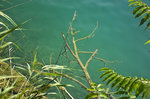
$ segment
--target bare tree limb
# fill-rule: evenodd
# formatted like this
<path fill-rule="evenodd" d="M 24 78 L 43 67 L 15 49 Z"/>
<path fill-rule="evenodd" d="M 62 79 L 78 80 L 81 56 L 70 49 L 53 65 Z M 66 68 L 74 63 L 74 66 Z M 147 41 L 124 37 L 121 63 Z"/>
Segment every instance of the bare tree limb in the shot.
<path fill-rule="evenodd" d="M 89 63 L 95 55 L 97 53 L 98 49 L 95 50 L 95 51 L 87 61 L 85 65 L 86 70 L 87 68 Z"/>
<path fill-rule="evenodd" d="M 67 42 L 64 34 L 62 34 L 63 40 L 64 38 L 65 43 L 71 54 L 75 57 L 76 57 L 76 56 L 72 50 L 69 46 Z"/>

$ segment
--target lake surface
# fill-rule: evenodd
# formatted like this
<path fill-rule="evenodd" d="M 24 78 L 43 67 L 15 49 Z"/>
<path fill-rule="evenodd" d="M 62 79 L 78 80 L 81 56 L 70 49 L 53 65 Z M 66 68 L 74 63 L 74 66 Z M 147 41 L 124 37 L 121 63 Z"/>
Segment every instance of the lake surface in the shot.
<path fill-rule="evenodd" d="M 87 35 L 92 32 L 97 22 L 98 22 L 98 28 L 95 32 L 95 36 L 93 38 L 83 41 L 78 44 L 79 48 L 83 51 L 95 51 L 95 49 L 99 49 L 97 56 L 104 59 L 110 61 L 114 61 L 105 65 L 113 69 L 119 73 L 126 76 L 133 76 L 144 77 L 150 79 L 150 54 L 148 51 L 150 48 L 150 44 L 144 46 L 144 44 L 148 39 L 150 37 L 149 30 L 144 31 L 144 27 L 138 27 L 139 19 L 135 19 L 132 13 L 133 8 L 128 6 L 128 0 L 29 0 L 31 1 L 23 0 L 13 0 L 12 4 L 26 3 L 24 4 L 5 11 L 9 15 L 19 24 L 26 20 L 31 19 L 30 21 L 23 25 L 25 38 L 19 42 L 20 47 L 23 49 L 26 54 L 30 54 L 38 47 L 39 60 L 44 60 L 48 65 L 50 53 L 52 56 L 52 63 L 55 63 L 56 59 L 61 48 L 63 44 L 62 33 L 66 33 L 75 11 L 77 11 L 77 20 L 72 24 L 76 30 L 80 30 L 77 37 L 82 37 Z M 98 69 L 104 67 L 103 63 L 97 60 L 93 60 L 89 65 L 88 69 L 91 76 L 94 82 L 98 83 L 100 82 Z M 82 54 L 81 58 L 85 61 L 89 55 Z M 81 97 L 76 92 L 76 99 L 83 99 L 84 93 Z M 75 91 L 80 91 L 79 89 L 75 89 Z M 14 34 L 19 37 L 21 37 L 17 34 Z"/>

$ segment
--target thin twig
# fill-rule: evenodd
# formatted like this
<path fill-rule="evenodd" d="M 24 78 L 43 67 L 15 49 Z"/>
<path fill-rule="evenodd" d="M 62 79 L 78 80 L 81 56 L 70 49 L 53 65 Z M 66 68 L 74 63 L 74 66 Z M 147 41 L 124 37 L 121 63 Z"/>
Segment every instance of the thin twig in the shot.
<path fill-rule="evenodd" d="M 55 73 L 60 74 L 64 77 L 68 78 L 73 81 L 79 84 L 82 88 L 87 89 L 87 87 L 76 79 L 72 77 L 71 77 L 68 75 L 60 73 L 56 71 L 55 72 Z"/>
<path fill-rule="evenodd" d="M 93 54 L 94 52 L 82 51 L 78 51 L 78 53 L 82 53 L 89 54 Z"/>
<path fill-rule="evenodd" d="M 1 10 L 4 11 L 17 7 L 22 5 L 28 2 L 31 2 L 31 0 L 29 1 L 18 4 L 14 6 L 12 6 L 8 8 Z"/>
<path fill-rule="evenodd" d="M 87 68 L 89 63 L 95 55 L 97 53 L 98 49 L 95 50 L 95 51 L 87 61 L 85 65 L 86 70 Z"/>
<path fill-rule="evenodd" d="M 71 54 L 75 57 L 76 57 L 76 56 L 72 50 L 69 46 L 67 42 L 64 34 L 62 34 L 63 40 L 64 38 L 65 43 Z"/>
<path fill-rule="evenodd" d="M 76 42 L 82 40 L 87 39 L 93 36 L 93 35 L 98 27 L 98 21 L 93 31 L 87 36 L 76 40 Z"/>

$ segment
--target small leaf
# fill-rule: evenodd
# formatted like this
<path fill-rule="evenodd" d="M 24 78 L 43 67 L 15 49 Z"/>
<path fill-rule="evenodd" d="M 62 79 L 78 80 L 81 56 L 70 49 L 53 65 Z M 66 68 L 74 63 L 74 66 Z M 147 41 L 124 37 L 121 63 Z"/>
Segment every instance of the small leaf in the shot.
<path fill-rule="evenodd" d="M 87 91 L 96 91 L 96 89 L 92 88 L 88 88 Z"/>
<path fill-rule="evenodd" d="M 128 5 L 130 6 L 134 4 L 140 3 L 137 1 L 133 1 Z"/>
<path fill-rule="evenodd" d="M 148 23 L 145 29 L 146 29 L 150 28 L 150 22 L 148 22 Z"/>
<path fill-rule="evenodd" d="M 117 73 L 112 73 L 110 74 L 103 79 L 103 82 L 111 78 L 112 76 L 113 78 L 116 74 Z"/>
<path fill-rule="evenodd" d="M 0 98 L 3 99 L 1 98 L 15 87 L 12 86 L 7 88 L 0 94 Z"/>
<path fill-rule="evenodd" d="M 17 25 L 10 17 L 1 11 L 0 10 L 0 15 L 4 17 L 5 18 L 10 22 L 16 27 Z"/>
<path fill-rule="evenodd" d="M 51 73 L 42 72 L 41 75 L 50 76 L 59 76 L 64 74 Z"/>
<path fill-rule="evenodd" d="M 35 51 L 34 58 L 32 65 L 32 69 L 33 69 L 37 61 L 37 55 Z"/>
<path fill-rule="evenodd" d="M 0 76 L 0 80 L 3 79 L 12 78 L 23 77 L 21 76 Z"/>
<path fill-rule="evenodd" d="M 142 98 L 145 99 L 150 93 L 150 85 L 147 85 L 143 93 Z"/>
<path fill-rule="evenodd" d="M 127 85 L 126 83 L 124 90 L 125 88 L 125 91 L 129 90 L 129 89 L 131 86 L 133 82 L 137 80 L 136 76 L 135 78 L 132 78 L 128 83 Z"/>
<path fill-rule="evenodd" d="M 130 96 L 122 96 L 124 97 L 119 97 L 119 99 L 130 99 Z"/>
<path fill-rule="evenodd" d="M 130 80 L 132 78 L 129 77 L 127 77 L 123 79 L 122 82 L 121 81 L 117 87 L 119 88 L 116 90 L 120 90 L 119 89 L 124 87 Z"/>
<path fill-rule="evenodd" d="M 0 62 L 4 62 L 12 59 L 21 59 L 18 57 L 8 57 L 10 58 L 6 58 L 0 59 Z"/>
<path fill-rule="evenodd" d="M 27 63 L 29 75 L 31 76 L 32 75 L 31 66 Z"/>
<path fill-rule="evenodd" d="M 120 75 L 112 84 L 112 88 L 113 87 L 120 83 L 124 78 L 124 77 Z"/>
<path fill-rule="evenodd" d="M 90 93 L 84 98 L 87 99 L 98 97 L 98 94 L 96 93 Z"/>
<path fill-rule="evenodd" d="M 142 83 L 138 89 L 137 89 L 135 94 L 137 98 L 144 90 L 146 85 L 144 84 L 146 83 Z"/>
<path fill-rule="evenodd" d="M 10 45 L 11 43 L 12 45 L 12 42 L 9 42 L 5 43 L 5 44 L 0 46 L 0 49 L 2 49 Z"/>
<path fill-rule="evenodd" d="M 103 73 L 100 77 L 101 78 L 106 75 L 113 72 L 112 70 L 108 70 L 108 71 Z"/>
<path fill-rule="evenodd" d="M 148 41 L 143 44 L 145 45 L 147 44 L 150 43 L 150 40 L 148 40 Z"/>
<path fill-rule="evenodd" d="M 142 9 L 144 10 L 140 12 L 134 17 L 137 18 L 145 14 L 148 10 L 146 7 L 145 9 Z"/>
<path fill-rule="evenodd" d="M 135 1 L 133 0 L 128 0 L 128 2 Z"/>
<path fill-rule="evenodd" d="M 116 94 L 121 95 L 125 94 L 129 94 L 125 91 L 118 91 L 113 94 Z"/>
<path fill-rule="evenodd" d="M 132 83 L 132 84 L 129 89 L 129 94 L 130 94 L 135 90 L 141 85 L 141 83 L 138 79 L 136 80 Z"/>
<path fill-rule="evenodd" d="M 111 69 L 108 68 L 103 68 L 98 71 L 107 71 Z"/>
<path fill-rule="evenodd" d="M 149 18 L 150 17 L 148 13 L 147 15 L 146 15 L 142 18 L 140 23 L 139 26 L 140 26 L 146 22 Z"/>
<path fill-rule="evenodd" d="M 104 98 L 107 99 L 108 97 L 106 93 L 99 93 L 99 96 Z"/>
<path fill-rule="evenodd" d="M 108 85 L 119 77 L 118 76 L 117 74 L 115 75 L 113 76 L 115 77 L 113 77 L 108 81 L 106 85 Z"/>
<path fill-rule="evenodd" d="M 136 8 L 133 10 L 133 15 L 134 15 L 142 9 L 144 8 L 144 6 L 140 6 Z"/>

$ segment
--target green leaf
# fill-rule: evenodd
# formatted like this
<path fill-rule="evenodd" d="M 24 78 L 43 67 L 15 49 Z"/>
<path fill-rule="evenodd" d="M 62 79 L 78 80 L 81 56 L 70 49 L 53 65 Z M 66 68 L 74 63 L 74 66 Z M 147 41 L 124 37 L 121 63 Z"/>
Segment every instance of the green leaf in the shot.
<path fill-rule="evenodd" d="M 21 99 L 24 94 L 27 90 L 29 88 L 26 87 L 21 93 L 20 92 L 17 98 L 17 99 Z"/>
<path fill-rule="evenodd" d="M 145 14 L 148 10 L 149 9 L 145 8 L 134 17 L 137 18 Z"/>
<path fill-rule="evenodd" d="M 108 81 L 106 85 L 108 85 L 118 78 L 118 77 L 117 73 L 116 75 L 113 76 L 115 77 L 113 77 Z"/>
<path fill-rule="evenodd" d="M 28 72 L 30 76 L 32 75 L 31 66 L 27 63 L 28 68 Z"/>
<path fill-rule="evenodd" d="M 21 59 L 18 57 L 10 57 L 8 58 L 0 59 L 0 62 L 4 62 L 9 60 L 12 59 Z"/>
<path fill-rule="evenodd" d="M 21 77 L 23 76 L 0 76 L 0 80 L 3 79 L 12 78 L 16 78 Z"/>
<path fill-rule="evenodd" d="M 96 89 L 92 88 L 87 88 L 87 91 L 98 91 Z"/>
<path fill-rule="evenodd" d="M 139 3 L 138 1 L 131 1 L 129 4 L 129 6 Z"/>
<path fill-rule="evenodd" d="M 4 17 L 5 18 L 10 22 L 16 27 L 17 25 L 10 17 L 1 11 L 0 10 L 0 15 Z"/>
<path fill-rule="evenodd" d="M 37 61 L 37 55 L 35 51 L 34 58 L 32 65 L 32 69 L 33 69 Z"/>
<path fill-rule="evenodd" d="M 111 69 L 108 68 L 103 68 L 98 71 L 107 71 Z"/>
<path fill-rule="evenodd" d="M 125 94 L 129 94 L 125 91 L 118 91 L 113 94 L 116 94 L 121 95 Z"/>
<path fill-rule="evenodd" d="M 87 99 L 98 97 L 98 94 L 96 93 L 90 93 L 84 98 Z"/>
<path fill-rule="evenodd" d="M 103 92 L 106 90 L 105 89 L 101 87 L 99 87 L 96 89 L 100 92 L 104 91 Z"/>
<path fill-rule="evenodd" d="M 23 52 L 19 46 L 17 44 L 13 43 L 14 46 L 21 52 Z"/>
<path fill-rule="evenodd" d="M 123 81 L 124 77 L 120 75 L 112 84 L 112 87 L 116 86 L 118 84 L 122 81 Z"/>
<path fill-rule="evenodd" d="M 123 97 L 119 97 L 119 99 L 131 99 L 130 96 L 121 96 Z"/>
<path fill-rule="evenodd" d="M 140 87 L 137 89 L 135 94 L 137 98 L 144 90 L 146 85 L 145 83 L 141 83 Z"/>
<path fill-rule="evenodd" d="M 148 22 L 148 23 L 145 29 L 146 29 L 150 28 L 150 22 Z"/>
<path fill-rule="evenodd" d="M 127 77 L 123 79 L 122 82 L 121 81 L 117 87 L 119 88 L 116 90 L 120 90 L 119 89 L 124 87 L 130 80 L 132 78 L 129 77 Z"/>
<path fill-rule="evenodd" d="M 12 86 L 7 88 L 0 94 L 0 98 L 3 99 L 1 98 L 15 87 Z"/>
<path fill-rule="evenodd" d="M 144 6 L 140 6 L 138 7 L 133 10 L 133 15 L 134 15 L 138 12 L 144 8 Z"/>
<path fill-rule="evenodd" d="M 148 40 L 148 41 L 143 44 L 145 45 L 147 44 L 150 43 L 150 40 Z"/>
<path fill-rule="evenodd" d="M 17 26 L 9 30 L 7 30 L 3 32 L 0 33 L 0 40 L 1 40 L 5 37 L 10 33 L 14 31 L 22 25 L 24 23 L 20 24 Z"/>
<path fill-rule="evenodd" d="M 59 76 L 64 74 L 51 73 L 42 72 L 41 75 L 50 76 Z"/>
<path fill-rule="evenodd" d="M 0 50 L 12 44 L 12 42 L 9 42 L 5 43 L 5 44 L 0 46 Z"/>
<path fill-rule="evenodd" d="M 101 78 L 106 75 L 113 72 L 112 70 L 108 70 L 108 71 L 103 73 L 100 77 Z"/>
<path fill-rule="evenodd" d="M 124 89 L 125 91 L 129 90 L 129 89 L 131 86 L 133 82 L 137 80 L 137 77 L 136 77 L 132 79 L 126 84 Z"/>
<path fill-rule="evenodd" d="M 15 66 L 15 69 L 19 69 L 24 71 L 27 72 L 27 70 L 25 68 L 17 66 Z"/>
<path fill-rule="evenodd" d="M 147 85 L 143 93 L 142 98 L 143 99 L 145 99 L 150 93 L 150 84 L 148 85 Z"/>
<path fill-rule="evenodd" d="M 8 30 L 9 30 L 8 26 L 2 22 L 0 22 L 0 24 L 6 28 Z"/>
<path fill-rule="evenodd" d="M 128 2 L 135 1 L 133 0 L 128 0 Z"/>
<path fill-rule="evenodd" d="M 141 83 L 138 79 L 136 80 L 132 83 L 132 84 L 129 89 L 129 94 L 130 94 L 135 90 L 138 88 L 140 88 L 138 87 L 142 84 Z"/>
<path fill-rule="evenodd" d="M 112 73 L 110 74 L 103 79 L 103 82 L 111 78 L 112 76 L 113 78 L 116 74 L 117 73 Z"/>
<path fill-rule="evenodd" d="M 99 93 L 99 96 L 104 98 L 107 99 L 108 98 L 107 94 L 102 92 L 103 93 Z"/>
<path fill-rule="evenodd" d="M 138 25 L 140 26 L 146 22 L 149 18 L 150 17 L 149 14 L 146 14 L 141 20 L 140 24 Z"/>

